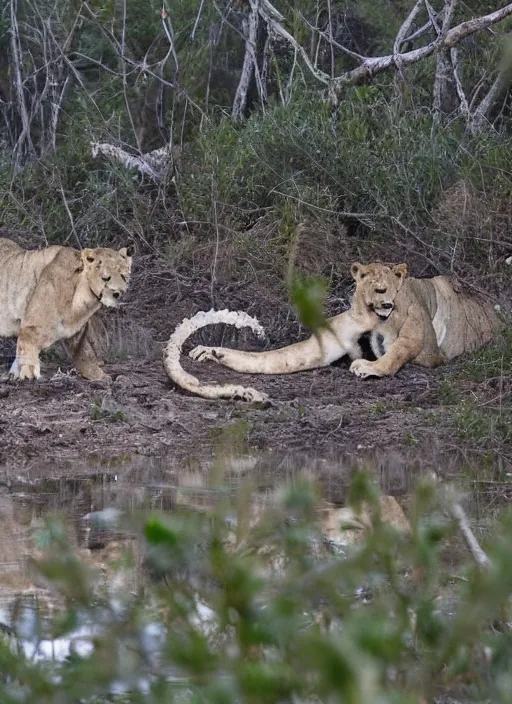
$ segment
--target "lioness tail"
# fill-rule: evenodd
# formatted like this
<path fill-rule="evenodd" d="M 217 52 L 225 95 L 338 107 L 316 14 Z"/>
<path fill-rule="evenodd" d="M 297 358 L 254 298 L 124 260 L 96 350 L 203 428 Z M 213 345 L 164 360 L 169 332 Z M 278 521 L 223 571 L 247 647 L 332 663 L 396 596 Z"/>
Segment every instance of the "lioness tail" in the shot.
<path fill-rule="evenodd" d="M 260 403 L 268 403 L 267 395 L 252 388 L 231 384 L 201 384 L 197 378 L 183 369 L 180 362 L 180 358 L 183 344 L 194 332 L 208 325 L 221 323 L 235 326 L 236 328 L 249 327 L 260 338 L 265 338 L 265 330 L 257 320 L 244 312 L 224 310 L 216 311 L 212 309 L 208 312 L 200 311 L 189 319 L 185 319 L 178 325 L 168 341 L 163 353 L 163 359 L 165 370 L 172 381 L 185 390 L 208 399 L 226 399 L 233 400 L 238 399 Z"/>

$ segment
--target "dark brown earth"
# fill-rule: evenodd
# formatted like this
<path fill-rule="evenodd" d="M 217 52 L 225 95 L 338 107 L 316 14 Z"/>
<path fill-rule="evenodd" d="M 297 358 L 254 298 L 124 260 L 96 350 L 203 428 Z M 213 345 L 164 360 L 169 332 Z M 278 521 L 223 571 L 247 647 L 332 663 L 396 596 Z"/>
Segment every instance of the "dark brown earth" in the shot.
<path fill-rule="evenodd" d="M 105 369 L 113 378 L 112 383 L 88 382 L 78 376 L 67 361 L 44 363 L 42 380 L 34 382 L 0 382 L 0 477 L 15 474 L 38 475 L 48 463 L 74 471 L 103 462 L 106 466 L 124 457 L 136 455 L 172 457 L 175 463 L 186 463 L 193 457 L 203 461 L 234 445 L 237 451 L 256 453 L 294 453 L 326 458 L 343 455 L 353 455 L 374 449 L 423 448 L 433 459 L 450 446 L 450 434 L 442 421 L 444 411 L 439 401 L 440 373 L 410 366 L 393 378 L 361 381 L 350 374 L 345 364 L 315 371 L 286 376 L 259 377 L 237 374 L 213 364 L 198 365 L 183 357 L 183 364 L 203 380 L 223 382 L 232 381 L 254 386 L 270 395 L 274 405 L 266 409 L 254 408 L 243 402 L 211 401 L 185 394 L 166 378 L 161 360 L 158 356 L 151 359 L 133 359 L 106 365 Z"/>

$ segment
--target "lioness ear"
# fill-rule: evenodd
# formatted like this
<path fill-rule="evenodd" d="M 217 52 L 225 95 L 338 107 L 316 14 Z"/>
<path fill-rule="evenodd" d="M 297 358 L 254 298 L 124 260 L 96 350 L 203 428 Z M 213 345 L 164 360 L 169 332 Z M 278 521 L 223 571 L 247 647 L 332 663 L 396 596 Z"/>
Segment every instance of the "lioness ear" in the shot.
<path fill-rule="evenodd" d="M 96 258 L 93 250 L 89 249 L 83 249 L 81 253 L 82 262 L 86 263 L 84 262 L 92 263 L 94 262 Z"/>
<path fill-rule="evenodd" d="M 119 254 L 125 258 L 129 258 L 133 257 L 135 250 L 134 244 L 130 244 L 129 246 L 123 247 L 119 250 Z"/>
<path fill-rule="evenodd" d="M 393 273 L 398 277 L 404 279 L 407 275 L 407 264 L 403 263 L 393 267 Z"/>
<path fill-rule="evenodd" d="M 354 262 L 351 266 L 350 270 L 353 278 L 357 281 L 360 278 L 365 275 L 362 272 L 363 266 L 358 262 Z"/>

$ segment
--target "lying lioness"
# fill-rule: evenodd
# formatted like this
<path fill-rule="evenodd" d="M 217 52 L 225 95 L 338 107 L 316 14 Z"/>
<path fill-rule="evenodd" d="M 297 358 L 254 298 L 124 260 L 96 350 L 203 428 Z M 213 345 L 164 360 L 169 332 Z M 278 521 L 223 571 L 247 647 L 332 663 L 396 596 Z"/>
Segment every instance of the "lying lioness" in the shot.
<path fill-rule="evenodd" d="M 197 346 L 189 353 L 192 358 L 200 361 L 213 360 L 238 372 L 268 374 L 284 374 L 326 366 L 347 354 L 353 360 L 349 371 L 361 377 L 392 375 L 409 361 L 428 367 L 435 367 L 465 352 L 473 350 L 489 341 L 499 325 L 499 321 L 491 304 L 463 293 L 448 277 L 438 276 L 428 279 L 406 278 L 407 268 L 404 263 L 393 267 L 378 264 L 362 265 L 356 262 L 350 267 L 356 286 L 350 309 L 328 320 L 328 329 L 322 329 L 308 339 L 280 349 L 261 352 L 250 352 L 220 347 Z M 184 372 L 179 363 L 181 346 L 187 337 L 200 327 L 217 322 L 235 322 L 237 314 L 245 316 L 245 323 L 262 330 L 257 321 L 247 322 L 248 315 L 224 311 L 198 314 L 182 324 L 179 345 L 173 334 L 164 353 L 164 364 L 169 375 L 177 384 L 190 391 L 211 398 L 240 398 L 253 401 L 265 400 L 265 396 L 254 390 L 239 386 L 201 385 L 195 377 Z M 377 361 L 363 360 L 359 341 L 362 335 L 371 332 L 371 346 Z M 187 334 L 183 337 L 183 327 L 186 323 Z M 227 315 L 231 316 L 230 321 L 222 318 Z"/>
<path fill-rule="evenodd" d="M 373 264 L 365 266 L 356 263 L 350 268 L 356 283 L 356 296 L 360 292 L 368 307 L 376 312 L 380 322 L 372 330 L 370 342 L 377 361 L 357 359 L 351 363 L 350 371 L 360 377 L 393 375 L 409 361 L 427 367 L 435 367 L 464 353 L 472 351 L 489 342 L 500 323 L 492 304 L 479 297 L 467 295 L 450 277 L 443 276 L 421 279 L 410 277 L 406 279 L 406 265 L 401 265 L 404 276 L 399 276 L 395 292 L 389 268 Z M 375 304 L 372 292 L 379 293 L 379 287 L 390 292 L 386 315 Z M 394 267 L 395 274 L 399 267 Z"/>
<path fill-rule="evenodd" d="M 62 340 L 78 371 L 87 379 L 100 380 L 107 377 L 99 365 L 89 320 L 103 306 L 116 306 L 127 287 L 131 270 L 133 247 L 123 247 L 118 251 L 108 248 L 86 249 L 79 251 L 63 246 L 52 246 L 39 250 L 25 250 L 7 238 L 0 238 L 0 337 L 17 337 L 16 357 L 10 369 L 11 377 L 30 380 L 40 376 L 39 352 Z"/>

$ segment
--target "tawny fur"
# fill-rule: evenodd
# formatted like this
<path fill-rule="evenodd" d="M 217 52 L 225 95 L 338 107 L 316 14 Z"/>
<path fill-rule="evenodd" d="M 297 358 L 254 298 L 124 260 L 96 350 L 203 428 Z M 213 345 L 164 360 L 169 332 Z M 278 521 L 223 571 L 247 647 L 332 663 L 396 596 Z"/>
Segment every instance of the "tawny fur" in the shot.
<path fill-rule="evenodd" d="M 283 348 L 262 352 L 249 352 L 221 347 L 210 347 L 198 346 L 189 353 L 192 358 L 199 361 L 213 360 L 238 372 L 266 374 L 287 374 L 327 366 L 347 354 L 353 361 L 362 357 L 359 341 L 363 334 L 372 330 L 381 323 L 379 315 L 387 315 L 405 275 L 405 268 L 401 265 L 392 270 L 388 268 L 371 277 L 355 291 L 350 309 L 328 320 L 326 327 L 318 330 L 316 334 L 305 340 Z M 357 269 L 353 268 L 354 279 Z"/>
<path fill-rule="evenodd" d="M 419 279 L 411 277 L 403 280 L 395 296 L 391 313 L 374 328 L 371 335 L 372 349 L 378 359 L 374 361 L 358 359 L 351 364 L 350 371 L 360 377 L 395 375 L 408 361 L 429 368 L 436 367 L 465 353 L 473 351 L 489 342 L 500 326 L 500 321 L 491 303 L 481 297 L 471 296 L 461 290 L 460 286 L 449 277 L 437 276 L 431 278 Z M 357 291 L 372 274 L 373 265 L 368 265 L 355 274 Z"/>
<path fill-rule="evenodd" d="M 132 261 L 132 247 L 123 247 L 118 251 L 108 248 L 85 249 L 81 251 L 62 246 L 52 246 L 39 250 L 25 250 L 7 238 L 0 238 L 0 336 L 17 338 L 16 357 L 10 369 L 11 376 L 18 379 L 37 379 L 40 375 L 39 352 L 59 341 L 63 342 L 79 373 L 87 379 L 98 380 L 107 378 L 97 357 L 90 319 L 102 306 L 115 307 L 128 286 Z"/>

